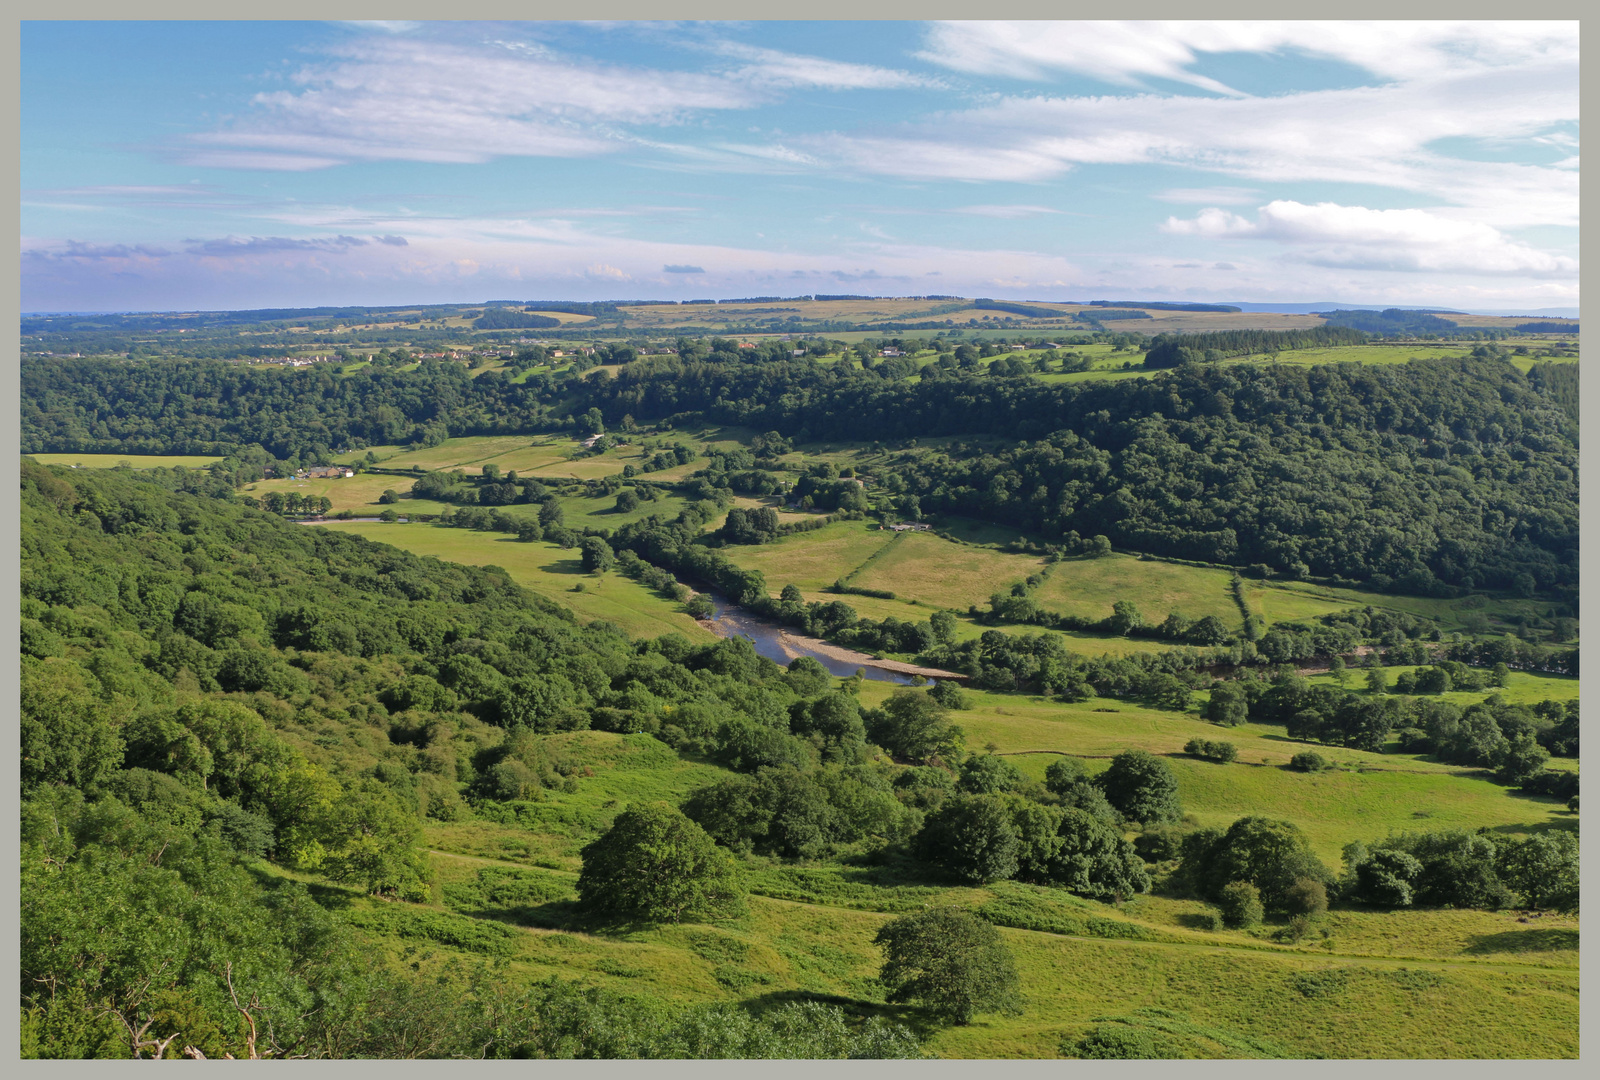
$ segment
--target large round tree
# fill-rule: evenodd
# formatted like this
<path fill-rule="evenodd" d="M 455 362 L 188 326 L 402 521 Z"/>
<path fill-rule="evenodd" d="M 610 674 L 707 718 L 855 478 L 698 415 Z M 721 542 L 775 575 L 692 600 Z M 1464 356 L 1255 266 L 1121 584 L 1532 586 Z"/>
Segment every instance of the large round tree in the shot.
<path fill-rule="evenodd" d="M 731 861 L 702 828 L 671 805 L 658 802 L 627 809 L 617 816 L 610 830 L 581 850 L 583 864 L 577 884 L 581 904 L 590 911 L 650 921 L 679 921 L 685 918 L 730 917 L 743 912 L 743 893 Z"/>
<path fill-rule="evenodd" d="M 1183 814 L 1176 780 L 1168 764 L 1160 758 L 1144 750 L 1128 750 L 1115 757 L 1109 769 L 1096 779 L 1108 802 L 1128 820 L 1152 824 L 1178 820 Z"/>
<path fill-rule="evenodd" d="M 948 907 L 929 909 L 897 918 L 881 927 L 873 941 L 886 952 L 879 978 L 888 989 L 889 1002 L 917 1002 L 936 1018 L 965 1024 L 978 1012 L 1021 1012 L 1020 981 L 1010 952 L 994 926 L 966 909 Z"/>

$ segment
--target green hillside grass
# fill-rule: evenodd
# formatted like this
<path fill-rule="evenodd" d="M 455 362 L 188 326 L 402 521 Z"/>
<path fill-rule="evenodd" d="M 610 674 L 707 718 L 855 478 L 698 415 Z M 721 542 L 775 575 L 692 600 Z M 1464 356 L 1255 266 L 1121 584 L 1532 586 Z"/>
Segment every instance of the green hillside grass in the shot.
<path fill-rule="evenodd" d="M 125 464 L 135 469 L 169 468 L 174 467 L 201 468 L 221 460 L 219 456 L 187 455 L 145 455 L 58 453 L 36 453 L 27 456 L 43 465 L 61 465 L 100 469 L 115 468 Z"/>
<path fill-rule="evenodd" d="M 1247 603 L 1271 622 L 1300 620 L 1354 607 L 1372 606 L 1406 612 L 1435 620 L 1446 630 L 1461 629 L 1465 618 L 1475 612 L 1490 620 L 1507 625 L 1519 615 L 1534 616 L 1548 614 L 1549 602 L 1479 596 L 1445 599 L 1396 595 L 1299 582 L 1262 582 L 1246 578 L 1245 589 Z"/>
<path fill-rule="evenodd" d="M 902 533 L 874 559 L 850 577 L 849 583 L 860 587 L 890 591 L 900 597 L 964 612 L 969 605 L 985 606 L 991 593 L 1008 591 L 1011 584 L 1044 567 L 1042 558 L 1007 554 L 986 548 L 953 543 L 930 533 Z"/>
<path fill-rule="evenodd" d="M 696 640 L 708 640 L 715 636 L 679 609 L 680 605 L 613 571 L 599 576 L 582 572 L 578 551 L 543 542 L 523 543 L 512 537 L 423 523 L 330 522 L 315 527 L 351 532 L 422 555 L 475 566 L 498 565 L 519 584 L 572 608 L 584 622 L 599 619 L 617 624 L 632 637 L 653 637 L 673 631 Z M 583 593 L 572 591 L 579 583 L 585 587 Z"/>
<path fill-rule="evenodd" d="M 1123 555 L 1116 555 L 1095 559 L 1071 559 L 1055 564 L 1042 585 L 1032 594 L 1042 608 L 1059 613 L 1094 619 L 1109 617 L 1117 601 L 1132 601 L 1148 622 L 1158 622 L 1174 611 L 1191 620 L 1213 615 L 1230 627 L 1237 627 L 1243 618 L 1231 592 L 1232 573 L 1225 570 L 1190 566 Z"/>
<path fill-rule="evenodd" d="M 1239 817 L 1259 813 L 1298 822 L 1323 858 L 1336 864 L 1342 845 L 1357 839 L 1376 839 L 1404 829 L 1488 828 L 1513 832 L 1573 827 L 1576 821 L 1561 803 L 1524 796 L 1484 778 L 1480 771 L 1428 761 L 1415 755 L 1376 754 L 1287 739 L 1280 726 L 1252 724 L 1223 729 L 1189 713 L 1150 709 L 1121 701 L 1098 699 L 1073 704 L 969 690 L 971 708 L 951 714 L 974 750 L 993 744 L 1031 777 L 1042 780 L 1048 764 L 1062 754 L 1086 759 L 1090 773 L 1101 771 L 1123 749 L 1143 749 L 1166 757 L 1177 777 L 1185 811 L 1201 824 L 1225 826 Z M 1239 748 L 1239 760 L 1227 766 L 1185 756 L 1181 747 L 1195 737 L 1231 741 Z M 1312 748 L 1340 767 L 1325 773 L 1305 774 L 1286 769 L 1291 756 Z M 896 688 L 868 682 L 861 690 L 863 704 L 881 702 Z"/>

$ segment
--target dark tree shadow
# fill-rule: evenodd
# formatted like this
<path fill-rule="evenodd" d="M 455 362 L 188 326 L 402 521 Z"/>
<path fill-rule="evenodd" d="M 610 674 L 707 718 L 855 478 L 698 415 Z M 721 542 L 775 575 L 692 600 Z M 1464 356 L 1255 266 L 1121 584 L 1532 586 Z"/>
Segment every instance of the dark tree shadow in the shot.
<path fill-rule="evenodd" d="M 1539 834 L 1555 832 L 1569 832 L 1576 835 L 1579 830 L 1579 823 L 1577 814 L 1563 814 L 1562 818 L 1528 824 L 1505 824 L 1489 827 L 1488 831 L 1493 834 Z"/>
<path fill-rule="evenodd" d="M 1484 935 L 1474 935 L 1463 952 L 1470 954 L 1540 952 L 1578 950 L 1580 934 L 1578 930 L 1572 929 L 1551 928 L 1518 930 Z"/>

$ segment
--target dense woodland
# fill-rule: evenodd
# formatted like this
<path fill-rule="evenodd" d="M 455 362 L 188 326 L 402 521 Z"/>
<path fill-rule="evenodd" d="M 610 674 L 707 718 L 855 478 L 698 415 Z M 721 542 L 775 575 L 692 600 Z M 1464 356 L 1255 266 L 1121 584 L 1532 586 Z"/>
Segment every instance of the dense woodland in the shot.
<path fill-rule="evenodd" d="M 917 1046 L 904 1030 L 846 1024 L 835 1008 L 754 1018 L 738 1009 L 681 1010 L 560 985 L 506 988 L 486 969 L 424 979 L 375 959 L 354 937 L 337 890 L 312 890 L 259 870 L 261 858 L 395 900 L 427 898 L 428 864 L 418 848 L 420 823 L 533 806 L 540 789 L 581 783 L 571 765 L 546 753 L 539 733 L 595 727 L 640 737 L 639 753 L 670 753 L 662 743 L 788 785 L 804 797 L 790 842 L 834 848 L 885 843 L 916 832 L 922 814 L 896 797 L 887 765 L 871 761 L 860 708 L 818 668 L 784 671 L 736 640 L 697 649 L 679 637 L 633 643 L 605 625 L 576 626 L 569 611 L 531 597 L 498 572 L 453 566 L 128 476 L 23 466 L 22 673 L 23 895 L 21 980 L 28 1056 L 290 1056 L 904 1056 Z M 452 929 L 447 917 L 440 938 L 494 956 L 495 929 Z M 568 902 L 548 917 L 586 925 Z M 644 1025 L 618 1042 L 605 1027 Z"/>
<path fill-rule="evenodd" d="M 255 446 L 280 459 L 315 460 L 336 447 L 437 441 L 450 435 L 502 434 L 558 427 L 594 408 L 606 423 L 699 419 L 742 425 L 796 439 L 849 439 L 867 430 L 890 442 L 941 436 L 1010 438 L 1010 449 L 963 448 L 906 456 L 892 480 L 926 512 L 961 513 L 1059 537 L 1103 534 L 1119 547 L 1158 555 L 1377 583 L 1405 580 L 1423 594 L 1436 587 L 1569 590 L 1577 584 L 1577 447 L 1574 380 L 1546 365 L 1528 378 L 1500 358 L 1363 366 L 1219 368 L 1192 363 L 1151 379 L 1066 384 L 964 374 L 956 362 L 929 367 L 917 383 L 850 366 L 748 356 L 716 347 L 701 360 L 646 357 L 607 375 L 561 380 L 538 374 L 520 383 L 493 371 L 474 378 L 459 364 L 424 361 L 416 370 L 280 371 L 210 363 L 24 361 L 23 440 L 25 451 L 224 453 Z"/>

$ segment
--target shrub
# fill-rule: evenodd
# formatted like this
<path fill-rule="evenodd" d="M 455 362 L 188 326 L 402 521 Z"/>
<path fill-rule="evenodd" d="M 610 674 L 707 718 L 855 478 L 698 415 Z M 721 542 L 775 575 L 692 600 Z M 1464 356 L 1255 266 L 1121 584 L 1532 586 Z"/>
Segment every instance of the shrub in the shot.
<path fill-rule="evenodd" d="M 1146 830 L 1134 838 L 1133 845 L 1135 851 L 1145 862 L 1162 862 L 1180 857 L 1184 833 L 1174 828 L 1162 827 Z"/>
<path fill-rule="evenodd" d="M 1292 756 L 1288 766 L 1292 769 L 1304 772 L 1314 772 L 1327 770 L 1332 767 L 1330 762 L 1320 754 L 1313 751 L 1301 751 Z"/>
<path fill-rule="evenodd" d="M 1076 1058 L 1088 1060 L 1149 1060 L 1160 1056 L 1148 1033 L 1120 1024 L 1099 1025 L 1075 1044 L 1063 1044 L 1062 1053 Z"/>
<path fill-rule="evenodd" d="M 1190 924 L 1196 929 L 1211 932 L 1217 932 L 1224 928 L 1222 917 L 1216 912 L 1206 911 L 1190 917 Z"/>
<path fill-rule="evenodd" d="M 1235 726 L 1244 722 L 1248 717 L 1248 698 L 1245 689 L 1238 682 L 1223 682 L 1213 687 L 1209 700 L 1201 712 L 1204 718 L 1222 726 Z"/>
<path fill-rule="evenodd" d="M 1328 908 L 1328 900 L 1326 887 L 1322 881 L 1306 877 L 1295 878 L 1294 884 L 1286 891 L 1284 909 L 1293 916 L 1305 916 L 1314 918 L 1325 914 Z"/>
<path fill-rule="evenodd" d="M 1260 892 L 1254 884 L 1235 880 L 1222 888 L 1217 901 L 1224 923 L 1229 927 L 1243 929 L 1260 925 L 1264 915 Z"/>
<path fill-rule="evenodd" d="M 1009 761 L 993 753 L 969 757 L 961 766 L 959 785 L 963 791 L 978 794 L 995 794 L 1016 789 L 1024 780 L 1022 773 Z"/>
<path fill-rule="evenodd" d="M 986 795 L 958 795 L 945 801 L 940 809 L 928 817 L 913 846 L 919 856 L 974 884 L 1011 878 L 1019 868 L 1019 839 L 1010 809 L 999 797 Z"/>
<path fill-rule="evenodd" d="M 1191 882 L 1202 897 L 1218 901 L 1224 888 L 1237 881 L 1255 885 L 1266 908 L 1284 911 L 1290 889 L 1301 877 L 1324 881 L 1332 879 L 1329 870 L 1315 857 L 1304 834 L 1292 823 L 1256 817 L 1238 819 L 1220 838 L 1207 831 L 1197 832 L 1185 841 L 1180 877 Z"/>
<path fill-rule="evenodd" d="M 1236 745 L 1225 741 L 1215 741 L 1195 738 L 1186 743 L 1184 749 L 1185 753 L 1220 763 L 1227 763 L 1236 760 L 1238 752 Z"/>
<path fill-rule="evenodd" d="M 1356 868 L 1356 888 L 1358 897 L 1368 903 L 1383 907 L 1409 907 L 1414 899 L 1416 884 L 1423 871 L 1423 863 L 1405 852 L 1394 850 L 1377 850 Z"/>

